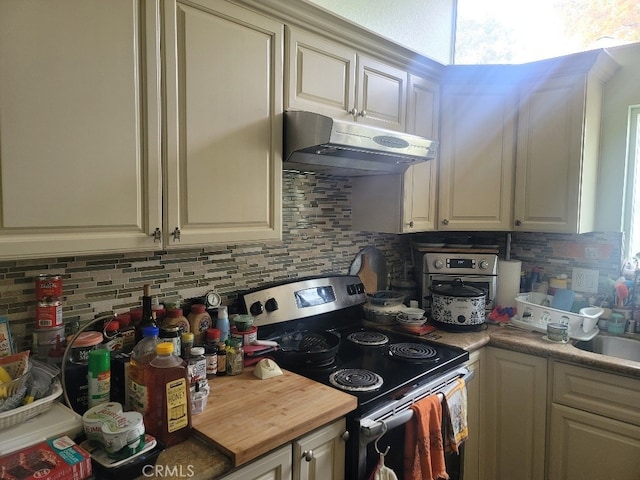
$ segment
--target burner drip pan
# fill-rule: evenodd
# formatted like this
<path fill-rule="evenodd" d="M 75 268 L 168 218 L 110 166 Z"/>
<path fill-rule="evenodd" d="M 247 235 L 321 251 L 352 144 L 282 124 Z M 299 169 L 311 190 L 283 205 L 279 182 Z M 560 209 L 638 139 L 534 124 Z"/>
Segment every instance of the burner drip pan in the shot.
<path fill-rule="evenodd" d="M 362 369 L 341 369 L 331 374 L 329 378 L 330 383 L 337 388 L 348 391 L 359 392 L 366 392 L 379 389 L 383 384 L 383 380 L 381 376 L 371 371 Z"/>
<path fill-rule="evenodd" d="M 432 361 L 438 359 L 438 354 L 436 349 L 430 345 L 415 343 L 397 343 L 389 346 L 389 354 L 393 357 L 399 359 L 413 362 Z"/>
<path fill-rule="evenodd" d="M 384 334 L 380 332 L 370 331 L 358 331 L 352 333 L 347 336 L 347 339 L 354 343 L 358 345 L 367 346 L 379 346 L 387 344 L 389 342 L 389 338 Z"/>

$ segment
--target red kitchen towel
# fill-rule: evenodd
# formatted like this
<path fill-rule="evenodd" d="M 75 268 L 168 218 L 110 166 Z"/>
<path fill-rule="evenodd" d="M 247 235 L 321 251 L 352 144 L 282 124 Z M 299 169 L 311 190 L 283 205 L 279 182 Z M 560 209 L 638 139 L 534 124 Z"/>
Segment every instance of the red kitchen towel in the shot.
<path fill-rule="evenodd" d="M 449 479 L 446 469 L 443 444 L 442 429 L 442 408 L 440 400 L 436 394 L 423 398 L 410 407 L 414 414 L 412 418 L 406 425 L 404 460 L 404 480 L 426 480 Z"/>

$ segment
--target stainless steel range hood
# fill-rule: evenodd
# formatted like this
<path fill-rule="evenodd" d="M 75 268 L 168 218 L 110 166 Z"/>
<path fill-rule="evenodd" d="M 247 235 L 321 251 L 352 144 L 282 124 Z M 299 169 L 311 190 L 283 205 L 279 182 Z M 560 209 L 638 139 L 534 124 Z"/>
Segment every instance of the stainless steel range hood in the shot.
<path fill-rule="evenodd" d="M 355 176 L 403 173 L 412 164 L 427 161 L 435 158 L 438 142 L 417 136 L 334 119 L 320 114 L 302 111 L 286 111 L 284 115 L 284 161 L 283 168 L 301 171 L 310 171 L 342 176 Z"/>

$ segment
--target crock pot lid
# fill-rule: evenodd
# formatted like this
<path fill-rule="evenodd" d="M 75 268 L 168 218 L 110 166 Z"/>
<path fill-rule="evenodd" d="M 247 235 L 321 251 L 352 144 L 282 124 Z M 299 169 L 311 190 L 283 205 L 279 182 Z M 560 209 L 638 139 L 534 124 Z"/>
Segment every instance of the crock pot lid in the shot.
<path fill-rule="evenodd" d="M 464 285 L 462 279 L 456 278 L 451 284 L 436 284 L 429 287 L 432 293 L 457 297 L 476 297 L 485 295 L 483 291 L 475 287 Z"/>

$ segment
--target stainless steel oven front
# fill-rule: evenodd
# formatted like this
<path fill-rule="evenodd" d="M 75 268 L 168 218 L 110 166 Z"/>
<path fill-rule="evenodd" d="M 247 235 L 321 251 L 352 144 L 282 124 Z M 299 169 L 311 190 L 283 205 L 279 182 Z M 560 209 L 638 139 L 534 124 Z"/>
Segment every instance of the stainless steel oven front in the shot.
<path fill-rule="evenodd" d="M 467 251 L 465 252 L 428 252 L 423 255 L 420 264 L 421 302 L 422 307 L 429 311 L 431 304 L 431 297 L 430 288 L 432 284 L 446 284 L 451 283 L 459 277 L 465 285 L 476 287 L 484 292 L 486 296 L 485 306 L 488 312 L 494 308 L 496 299 L 498 258 L 496 254 Z"/>

